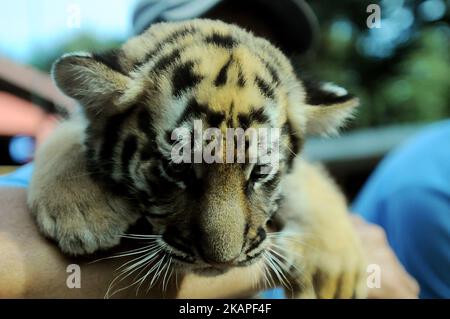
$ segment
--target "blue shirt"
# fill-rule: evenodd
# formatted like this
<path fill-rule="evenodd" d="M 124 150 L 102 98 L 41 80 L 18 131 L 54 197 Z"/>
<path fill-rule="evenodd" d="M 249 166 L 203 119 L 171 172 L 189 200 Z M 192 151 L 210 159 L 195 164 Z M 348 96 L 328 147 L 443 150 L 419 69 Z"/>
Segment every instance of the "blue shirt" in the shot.
<path fill-rule="evenodd" d="M 19 187 L 24 188 L 28 187 L 29 182 L 32 174 L 33 168 L 33 164 L 30 163 L 22 166 L 13 172 L 10 173 L 5 175 L 0 175 L 0 187 Z"/>
<path fill-rule="evenodd" d="M 421 289 L 420 298 L 450 298 L 450 121 L 444 121 L 430 126 L 417 136 L 385 158 L 371 177 L 355 201 L 353 210 L 360 214 L 367 220 L 382 226 L 385 230 L 390 244 L 404 267 L 419 283 Z"/>

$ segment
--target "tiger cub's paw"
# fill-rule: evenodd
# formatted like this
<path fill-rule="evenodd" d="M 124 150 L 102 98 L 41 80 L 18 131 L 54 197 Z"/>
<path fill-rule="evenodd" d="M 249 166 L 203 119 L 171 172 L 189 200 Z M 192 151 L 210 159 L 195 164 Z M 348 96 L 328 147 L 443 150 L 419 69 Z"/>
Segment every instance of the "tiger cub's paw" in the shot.
<path fill-rule="evenodd" d="M 63 252 L 69 255 L 81 255 L 90 254 L 100 250 L 104 250 L 115 246 L 120 243 L 121 236 L 137 218 L 130 210 L 125 210 L 124 204 L 115 199 L 100 196 L 93 200 L 85 200 L 78 202 L 71 200 L 58 202 L 51 199 L 43 200 L 36 202 L 31 205 L 32 212 L 35 216 L 38 225 L 42 233 L 46 236 L 56 241 Z M 124 209 L 125 214 L 118 213 L 115 209 Z"/>
<path fill-rule="evenodd" d="M 328 242 L 321 245 L 308 244 L 304 244 L 294 241 L 289 242 L 289 249 L 293 255 L 293 259 L 290 273 L 291 281 L 291 287 L 286 289 L 286 293 L 287 297 L 295 298 L 344 299 L 355 298 L 360 299 L 366 297 L 367 293 L 365 270 L 366 270 L 366 261 L 358 241 L 350 235 L 347 239 L 342 238 L 339 243 Z"/>

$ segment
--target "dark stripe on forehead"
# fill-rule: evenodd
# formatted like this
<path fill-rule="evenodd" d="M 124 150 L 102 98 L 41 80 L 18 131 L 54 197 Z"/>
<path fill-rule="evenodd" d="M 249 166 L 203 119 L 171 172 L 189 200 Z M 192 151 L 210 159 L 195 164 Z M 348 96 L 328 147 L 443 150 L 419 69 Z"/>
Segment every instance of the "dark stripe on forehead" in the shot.
<path fill-rule="evenodd" d="M 213 44 L 219 47 L 230 49 L 237 45 L 237 41 L 230 35 L 225 35 L 217 33 L 213 33 L 213 34 L 207 37 L 206 36 L 205 42 L 209 44 Z"/>
<path fill-rule="evenodd" d="M 215 128 L 219 128 L 220 124 L 225 120 L 225 113 L 223 112 L 208 111 L 207 114 L 207 120 L 210 126 L 211 127 Z"/>
<path fill-rule="evenodd" d="M 266 115 L 263 107 L 262 107 L 258 109 L 252 109 L 249 114 L 250 122 L 256 122 L 260 124 L 266 124 L 270 123 L 270 121 L 267 115 Z"/>
<path fill-rule="evenodd" d="M 214 82 L 215 86 L 217 86 L 217 87 L 225 85 L 227 81 L 227 74 L 230 64 L 231 66 L 232 60 L 232 56 L 230 56 L 230 57 L 227 61 L 223 66 L 219 72 Z"/>
<path fill-rule="evenodd" d="M 103 131 L 102 144 L 100 149 L 99 156 L 100 164 L 105 172 L 111 172 L 115 147 L 116 147 L 120 136 L 122 132 L 123 125 L 135 108 L 131 107 L 124 112 L 111 116 L 110 118 L 106 119 L 106 123 Z"/>
<path fill-rule="evenodd" d="M 225 112 L 219 112 L 211 110 L 207 105 L 199 104 L 195 99 L 191 99 L 188 103 L 187 106 L 177 122 L 177 127 L 179 127 L 182 123 L 191 118 L 200 118 L 205 115 L 207 121 L 211 127 L 219 127 L 220 123 L 222 123 L 225 119 Z"/>
<path fill-rule="evenodd" d="M 229 111 L 226 117 L 226 124 L 229 128 L 233 127 L 233 123 L 234 111 L 235 107 L 234 102 L 231 102 Z"/>
<path fill-rule="evenodd" d="M 193 34 L 197 32 L 197 29 L 193 27 L 185 27 L 181 29 L 173 32 L 173 33 L 169 35 L 159 43 L 158 42 L 158 46 L 164 45 L 164 44 L 170 42 L 168 43 L 176 42 L 174 41 L 181 39 L 179 38 L 183 38 L 188 35 Z"/>
<path fill-rule="evenodd" d="M 271 99 L 274 99 L 275 95 L 274 96 L 274 92 L 270 85 L 263 79 L 259 76 L 256 76 L 255 79 L 255 84 L 256 84 L 263 95 Z"/>
<path fill-rule="evenodd" d="M 173 33 L 164 38 L 156 44 L 156 47 L 145 55 L 145 57 L 139 62 L 135 64 L 135 67 L 139 67 L 146 63 L 151 59 L 155 57 L 166 45 L 170 45 L 173 44 L 178 40 L 184 37 L 189 34 L 193 34 L 198 31 L 193 27 L 189 27 L 174 31 Z"/>
<path fill-rule="evenodd" d="M 273 81 L 276 87 L 280 82 L 280 78 L 277 71 L 275 67 L 270 64 L 269 62 L 265 61 L 263 61 L 263 62 L 265 66 L 268 70 L 271 75 Z"/>
<path fill-rule="evenodd" d="M 151 71 L 155 73 L 158 73 L 165 70 L 166 69 L 180 58 L 181 53 L 179 49 L 174 49 L 172 52 L 167 55 L 163 56 L 157 61 L 155 65 L 152 69 Z"/>
<path fill-rule="evenodd" d="M 238 74 L 238 81 L 237 83 L 240 88 L 241 86 L 241 88 L 245 86 L 246 82 L 246 80 L 243 73 L 242 69 L 239 65 Z"/>
<path fill-rule="evenodd" d="M 124 176 L 125 179 L 129 179 L 129 168 L 130 162 L 134 156 L 137 150 L 137 140 L 136 136 L 132 135 L 128 135 L 130 136 L 127 136 L 123 144 L 121 155 L 121 172 Z"/>
<path fill-rule="evenodd" d="M 172 78 L 172 94 L 177 97 L 181 95 L 185 91 L 189 89 L 193 88 L 204 78 L 193 71 L 194 63 L 192 60 L 187 62 L 177 66 L 174 70 Z"/>
<path fill-rule="evenodd" d="M 184 111 L 180 117 L 177 122 L 177 127 L 178 127 L 189 118 L 198 118 L 205 114 L 207 107 L 203 105 L 201 105 L 193 98 L 191 99 L 190 99 Z"/>
<path fill-rule="evenodd" d="M 93 59 L 107 66 L 113 70 L 122 74 L 126 74 L 126 73 L 121 66 L 120 62 L 121 50 L 119 49 L 113 49 L 111 50 L 99 53 L 93 53 Z"/>
<path fill-rule="evenodd" d="M 251 123 L 250 119 L 248 115 L 248 114 L 239 113 L 237 117 L 238 118 L 239 126 L 244 129 L 246 129 L 250 127 Z"/>

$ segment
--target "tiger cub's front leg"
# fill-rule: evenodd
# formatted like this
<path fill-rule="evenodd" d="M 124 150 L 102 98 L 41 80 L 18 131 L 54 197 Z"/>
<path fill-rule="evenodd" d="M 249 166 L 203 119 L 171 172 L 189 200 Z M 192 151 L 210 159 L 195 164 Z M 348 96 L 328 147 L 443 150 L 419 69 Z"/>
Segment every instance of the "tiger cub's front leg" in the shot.
<path fill-rule="evenodd" d="M 60 125 L 56 130 L 40 148 L 36 156 L 34 171 L 28 192 L 28 203 L 42 233 L 46 236 L 56 241 L 63 252 L 72 255 L 89 254 L 101 249 L 106 249 L 117 245 L 120 240 L 120 236 L 138 217 L 125 201 L 113 195 L 92 179 L 87 171 L 81 138 L 84 129 L 81 120 L 73 119 Z"/>
<path fill-rule="evenodd" d="M 279 253 L 284 255 L 289 268 L 290 283 L 286 286 L 286 296 L 294 298 L 364 298 L 366 294 L 366 286 L 365 273 L 366 261 L 359 240 L 353 228 L 348 215 L 348 209 L 344 197 L 335 185 L 321 168 L 304 162 L 299 162 L 294 173 L 288 177 L 284 186 L 286 198 L 278 215 L 285 227 L 276 238 L 274 244 L 274 249 L 279 249 Z"/>

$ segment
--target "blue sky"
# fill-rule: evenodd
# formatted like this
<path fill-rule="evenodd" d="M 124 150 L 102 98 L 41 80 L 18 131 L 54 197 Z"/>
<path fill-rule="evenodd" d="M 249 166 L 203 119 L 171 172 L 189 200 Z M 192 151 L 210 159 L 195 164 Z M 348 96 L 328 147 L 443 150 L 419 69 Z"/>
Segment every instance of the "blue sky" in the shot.
<path fill-rule="evenodd" d="M 138 0 L 11 0 L 13 1 L 4 0 L 0 2 L 0 55 L 4 55 L 20 62 L 27 62 L 31 54 L 41 50 L 48 50 L 62 42 L 84 32 L 92 33 L 101 38 L 110 39 L 124 39 L 131 34 L 131 14 Z M 76 26 L 80 21 L 79 28 Z"/>

